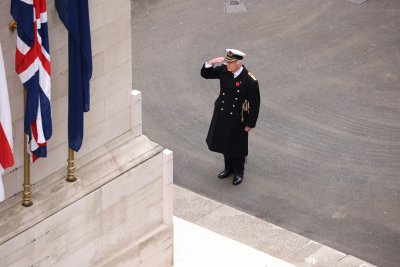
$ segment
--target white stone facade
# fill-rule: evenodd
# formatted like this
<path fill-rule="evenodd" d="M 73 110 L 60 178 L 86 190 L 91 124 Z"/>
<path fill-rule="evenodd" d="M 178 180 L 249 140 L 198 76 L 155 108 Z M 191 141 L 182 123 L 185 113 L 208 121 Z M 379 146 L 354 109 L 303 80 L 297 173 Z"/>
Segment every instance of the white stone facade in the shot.
<path fill-rule="evenodd" d="M 172 187 L 171 178 L 164 170 L 172 170 L 172 153 L 142 136 L 134 138 L 133 132 L 129 132 L 77 160 L 80 166 L 77 170 L 78 181 L 74 183 L 66 183 L 64 173 L 59 171 L 37 183 L 34 205 L 27 208 L 20 205 L 15 205 L 0 213 L 0 266 L 24 267 L 29 266 L 94 266 L 167 267 L 173 266 L 173 236 L 172 213 L 164 213 L 167 202 L 172 211 L 172 203 L 165 194 L 171 194 Z"/>
<path fill-rule="evenodd" d="M 76 159 L 82 157 L 113 139 L 128 131 L 131 127 L 130 122 L 130 93 L 132 89 L 131 24 L 131 5 L 130 0 L 116 0 L 112 1 L 98 0 L 89 0 L 93 63 L 93 74 L 90 86 L 91 96 L 91 111 L 85 114 L 85 133 L 82 148 L 76 155 Z M 31 165 L 31 180 L 34 185 L 45 177 L 65 166 L 68 153 L 67 146 L 67 111 L 68 51 L 68 35 L 66 29 L 59 19 L 55 9 L 54 0 L 48 0 L 47 4 L 52 76 L 52 97 L 51 101 L 52 107 L 53 135 L 48 144 L 48 158 L 39 160 Z M 9 92 L 13 125 L 15 166 L 6 171 L 3 177 L 6 197 L 9 198 L 22 190 L 23 175 L 23 87 L 19 78 L 15 72 L 15 58 L 16 32 L 10 32 L 8 25 L 12 18 L 10 14 L 10 0 L 0 0 L 0 39 L 2 46 Z"/>
<path fill-rule="evenodd" d="M 71 183 L 65 182 L 68 152 L 67 141 L 67 124 L 68 38 L 66 30 L 56 14 L 54 0 L 47 1 L 52 73 L 52 107 L 53 135 L 48 144 L 48 158 L 42 159 L 31 165 L 32 207 L 22 207 L 23 161 L 23 87 L 14 70 L 16 32 L 10 32 L 8 25 L 12 18 L 10 14 L 10 0 L 0 0 L 0 36 L 5 64 L 12 112 L 15 166 L 4 173 L 3 178 L 5 186 L 6 200 L 0 203 L 0 266 L 24 267 L 29 266 L 97 266 L 170 267 L 173 263 L 172 187 L 173 165 L 173 153 L 152 142 L 142 135 L 141 94 L 137 91 L 132 91 L 131 14 L 131 0 L 89 0 L 93 61 L 93 74 L 91 82 L 91 111 L 85 114 L 85 133 L 82 149 L 75 154 L 77 182 Z"/>

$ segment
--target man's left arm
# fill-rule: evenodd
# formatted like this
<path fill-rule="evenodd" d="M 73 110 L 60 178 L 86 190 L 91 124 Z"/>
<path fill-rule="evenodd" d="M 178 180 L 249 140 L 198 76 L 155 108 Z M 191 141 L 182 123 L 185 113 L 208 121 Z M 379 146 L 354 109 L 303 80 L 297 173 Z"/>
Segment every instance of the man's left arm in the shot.
<path fill-rule="evenodd" d="M 245 124 L 245 130 L 248 132 L 253 128 L 257 125 L 256 124 L 258 117 L 260 105 L 260 98 L 259 85 L 257 80 L 254 80 L 249 89 L 248 93 L 249 109 L 249 113 L 246 119 Z"/>

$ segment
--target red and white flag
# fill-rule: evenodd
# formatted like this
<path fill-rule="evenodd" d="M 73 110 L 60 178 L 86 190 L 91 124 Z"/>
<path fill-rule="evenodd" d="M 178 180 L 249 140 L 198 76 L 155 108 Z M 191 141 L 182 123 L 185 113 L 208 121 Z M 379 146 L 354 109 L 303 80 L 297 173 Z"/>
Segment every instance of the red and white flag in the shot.
<path fill-rule="evenodd" d="M 14 161 L 12 149 L 13 149 L 12 130 L 12 123 L 10 109 L 7 85 L 2 51 L 0 43 L 0 201 L 3 201 L 5 199 L 4 188 L 2 178 L 2 174 L 5 169 L 14 165 Z"/>

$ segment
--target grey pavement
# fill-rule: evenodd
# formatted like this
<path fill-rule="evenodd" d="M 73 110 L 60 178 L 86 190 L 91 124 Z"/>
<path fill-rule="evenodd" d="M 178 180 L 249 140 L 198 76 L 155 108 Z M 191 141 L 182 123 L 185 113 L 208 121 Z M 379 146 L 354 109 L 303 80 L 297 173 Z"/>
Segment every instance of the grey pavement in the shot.
<path fill-rule="evenodd" d="M 334 249 L 294 233 L 275 225 L 185 189 L 174 185 L 174 213 L 177 218 L 174 219 L 174 228 L 175 242 L 174 246 L 176 267 L 201 267 L 205 266 L 210 267 L 257 267 L 288 267 L 292 266 L 339 267 L 373 267 L 374 265 L 357 258 Z M 186 222 L 194 223 L 196 227 Z"/>
<path fill-rule="evenodd" d="M 133 87 L 143 92 L 143 128 L 146 135 L 153 140 L 174 151 L 174 174 L 175 184 L 342 252 L 364 260 L 378 266 L 397 267 L 400 261 L 400 17 L 400 0 L 369 0 L 359 6 L 345 0 L 244 0 L 248 12 L 228 15 L 224 9 L 225 0 L 133 0 Z M 231 180 L 218 180 L 215 175 L 223 168 L 222 157 L 208 151 L 205 141 L 215 99 L 218 94 L 218 81 L 203 80 L 199 74 L 202 63 L 211 58 L 224 55 L 226 48 L 236 48 L 248 53 L 244 64 L 259 80 L 261 92 L 261 109 L 257 128 L 250 134 L 250 153 L 243 183 L 237 187 L 232 186 Z"/>

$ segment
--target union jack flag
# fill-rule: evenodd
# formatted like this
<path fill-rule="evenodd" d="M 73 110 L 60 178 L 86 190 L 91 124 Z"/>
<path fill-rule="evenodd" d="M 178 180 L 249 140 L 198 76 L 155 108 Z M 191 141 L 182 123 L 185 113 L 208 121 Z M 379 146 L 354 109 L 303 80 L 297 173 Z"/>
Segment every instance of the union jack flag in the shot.
<path fill-rule="evenodd" d="M 52 131 L 52 125 L 50 99 L 51 99 L 50 66 L 50 60 L 47 17 L 46 4 L 46 0 L 12 0 L 11 5 L 11 14 L 17 23 L 17 39 L 16 60 L 15 65 L 16 71 L 24 85 L 27 95 L 24 124 L 24 131 L 29 137 L 29 152 L 31 152 L 33 161 L 40 157 L 47 157 L 47 140 L 51 139 Z"/>

